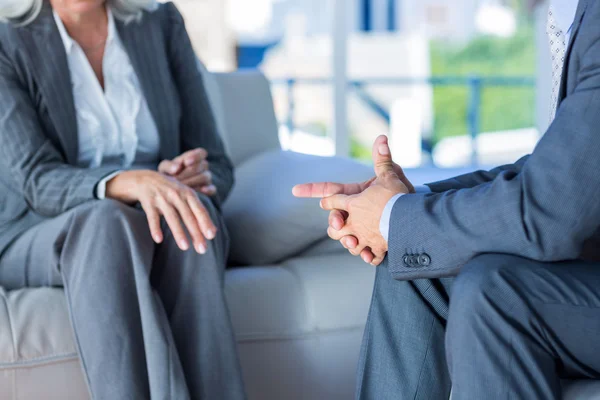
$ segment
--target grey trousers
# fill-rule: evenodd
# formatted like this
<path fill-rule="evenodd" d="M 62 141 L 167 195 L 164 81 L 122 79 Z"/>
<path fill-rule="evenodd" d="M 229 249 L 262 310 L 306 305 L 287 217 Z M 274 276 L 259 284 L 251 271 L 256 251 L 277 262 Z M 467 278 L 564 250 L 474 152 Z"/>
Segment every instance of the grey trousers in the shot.
<path fill-rule="evenodd" d="M 98 400 L 133 399 L 182 400 L 245 399 L 244 390 L 234 337 L 223 291 L 228 239 L 222 218 L 209 201 L 202 198 L 219 230 L 217 238 L 209 243 L 207 255 L 180 251 L 169 230 L 164 228 L 165 240 L 160 246 L 153 244 L 145 214 L 140 210 L 112 200 L 90 202 L 32 228 L 17 239 L 0 258 L 0 284 L 8 289 L 47 286 L 64 287 L 72 324 L 84 371 L 92 398 Z"/>
<path fill-rule="evenodd" d="M 408 399 L 447 400 L 452 386 L 453 399 L 542 399 L 561 399 L 560 379 L 600 379 L 600 264 L 577 261 L 557 263 L 542 263 L 513 256 L 491 254 L 477 257 L 465 266 L 457 278 L 406 282 L 393 280 L 385 267 L 378 269 L 371 309 L 364 337 L 358 375 L 357 398 L 365 400 Z"/>

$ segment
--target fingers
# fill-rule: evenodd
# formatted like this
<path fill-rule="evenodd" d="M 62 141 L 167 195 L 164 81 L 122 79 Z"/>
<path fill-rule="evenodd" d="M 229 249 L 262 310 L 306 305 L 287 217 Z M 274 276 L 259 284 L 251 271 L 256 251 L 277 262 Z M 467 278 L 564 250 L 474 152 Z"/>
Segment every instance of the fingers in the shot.
<path fill-rule="evenodd" d="M 365 263 L 372 264 L 374 259 L 375 259 L 375 256 L 369 247 L 365 247 L 361 252 L 360 255 L 362 259 Z"/>
<path fill-rule="evenodd" d="M 339 194 L 351 195 L 361 193 L 371 181 L 361 183 L 345 184 L 329 182 L 311 183 L 297 185 L 291 190 L 294 196 L 302 198 L 320 198 L 327 197 Z"/>
<path fill-rule="evenodd" d="M 376 266 L 380 266 L 383 261 L 385 257 L 385 254 L 381 255 L 375 255 L 375 258 L 372 260 L 371 265 Z"/>
<path fill-rule="evenodd" d="M 174 177 L 181 182 L 185 181 L 187 179 L 197 176 L 201 174 L 209 171 L 209 164 L 207 160 L 203 160 L 199 162 L 199 163 L 184 167 L 180 173 Z"/>
<path fill-rule="evenodd" d="M 202 148 L 197 148 L 184 153 L 172 160 L 164 160 L 159 164 L 158 171 L 162 173 L 167 175 L 174 176 L 181 173 L 188 167 L 201 163 L 209 156 L 206 150 Z"/>
<path fill-rule="evenodd" d="M 212 175 L 210 171 L 206 171 L 202 173 L 179 181 L 190 188 L 199 188 L 204 186 L 208 186 L 212 184 Z"/>
<path fill-rule="evenodd" d="M 351 197 L 346 195 L 339 194 L 328 197 L 323 198 L 320 203 L 321 208 L 330 211 L 335 209 L 344 211 L 348 211 L 349 206 Z"/>
<path fill-rule="evenodd" d="M 365 246 L 361 246 L 357 238 L 354 236 L 346 229 L 342 232 L 334 230 L 330 227 L 327 232 L 330 238 L 337 241 L 340 241 L 341 243 L 352 255 L 357 256 L 361 253 Z"/>
<path fill-rule="evenodd" d="M 391 174 L 395 175 L 391 153 L 388 142 L 388 138 L 383 135 L 377 138 L 374 143 L 372 153 L 373 160 L 374 164 L 375 172 L 378 178 L 381 178 Z"/>
<path fill-rule="evenodd" d="M 161 213 L 165 219 L 174 237 L 179 248 L 183 251 L 187 251 L 189 248 L 189 244 L 185 233 L 181 224 L 181 220 L 179 215 L 174 206 L 165 200 L 162 199 L 158 201 L 158 207 Z"/>
<path fill-rule="evenodd" d="M 201 187 L 199 190 L 202 193 L 207 196 L 211 197 L 217 194 L 217 190 L 216 186 L 215 186 L 211 184 L 211 185 Z"/>
<path fill-rule="evenodd" d="M 406 176 L 401 166 L 394 162 L 393 165 L 393 170 L 399 178 L 405 185 L 410 193 L 415 193 L 415 189 L 414 186 L 409 180 Z"/>
<path fill-rule="evenodd" d="M 168 175 L 173 176 L 179 173 L 183 170 L 183 163 L 179 160 L 164 160 L 159 164 L 158 169 L 158 171 L 164 174 Z"/>
<path fill-rule="evenodd" d="M 329 227 L 327 232 L 330 238 L 334 240 L 339 241 L 352 255 L 356 256 L 360 255 L 363 250 L 366 246 L 361 246 L 357 238 L 348 232 L 343 232 L 337 231 Z"/>
<path fill-rule="evenodd" d="M 191 165 L 197 164 L 204 160 L 208 157 L 208 152 L 203 148 L 197 148 L 186 152 L 177 157 L 176 160 L 179 160 L 186 167 L 193 166 Z"/>
<path fill-rule="evenodd" d="M 217 229 L 212 220 L 208 212 L 195 193 L 190 193 L 187 198 L 187 202 L 199 225 L 202 232 L 207 239 L 211 240 L 216 237 Z"/>
<path fill-rule="evenodd" d="M 201 254 L 205 254 L 207 250 L 206 241 L 202 231 L 201 232 L 199 222 L 192 211 L 188 202 L 183 200 L 180 194 L 175 191 L 173 191 L 169 200 L 176 208 L 192 239 L 196 251 Z"/>
<path fill-rule="evenodd" d="M 349 250 L 353 250 L 357 248 L 359 244 L 358 240 L 356 237 L 349 235 L 351 236 L 346 236 L 341 239 L 340 241 L 345 248 Z"/>
<path fill-rule="evenodd" d="M 141 204 L 144 211 L 147 217 L 148 222 L 151 234 L 153 239 L 157 244 L 162 243 L 163 239 L 163 235 L 162 230 L 160 224 L 160 214 L 154 206 L 147 204 Z"/>
<path fill-rule="evenodd" d="M 336 230 L 340 230 L 344 228 L 346 217 L 347 219 L 348 215 L 346 212 L 338 210 L 334 210 L 330 212 L 329 219 L 329 226 Z"/>

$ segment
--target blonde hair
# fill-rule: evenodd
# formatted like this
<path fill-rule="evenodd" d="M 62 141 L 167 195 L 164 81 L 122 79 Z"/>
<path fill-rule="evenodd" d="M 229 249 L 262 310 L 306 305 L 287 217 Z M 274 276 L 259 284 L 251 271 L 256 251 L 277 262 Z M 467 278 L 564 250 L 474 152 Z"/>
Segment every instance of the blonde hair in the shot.
<path fill-rule="evenodd" d="M 28 24 L 37 18 L 42 8 L 44 0 L 0 0 L 0 21 L 9 22 L 14 22 L 20 25 L 24 25 Z M 158 6 L 157 0 L 106 0 L 107 5 L 109 6 L 115 17 L 127 23 L 140 18 L 144 10 L 152 11 Z"/>

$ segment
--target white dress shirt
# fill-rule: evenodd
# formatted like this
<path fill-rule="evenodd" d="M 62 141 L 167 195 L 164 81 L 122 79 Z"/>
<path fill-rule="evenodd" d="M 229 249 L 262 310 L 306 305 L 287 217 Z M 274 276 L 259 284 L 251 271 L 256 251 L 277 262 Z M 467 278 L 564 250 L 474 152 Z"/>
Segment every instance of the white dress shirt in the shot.
<path fill-rule="evenodd" d="M 572 27 L 574 23 L 574 20 L 578 5 L 578 1 L 574 0 L 551 0 L 550 3 L 553 8 L 554 13 L 554 17 L 558 26 L 565 34 L 566 43 L 569 43 Z"/>
<path fill-rule="evenodd" d="M 136 74 L 117 32 L 113 15 L 108 8 L 108 33 L 103 60 L 104 91 L 83 50 L 69 35 L 59 16 L 54 12 L 54 17 L 65 48 L 72 81 L 74 101 L 77 116 L 78 136 L 78 166 L 86 168 L 94 168 L 103 165 L 113 165 L 117 167 L 129 167 L 135 162 L 148 164 L 157 162 L 160 142 L 157 127 L 149 109 Z M 96 197 L 102 200 L 105 196 L 106 182 L 114 177 L 118 172 L 103 179 L 96 188 Z"/>
<path fill-rule="evenodd" d="M 554 17 L 559 27 L 565 34 L 566 43 L 569 43 L 572 27 L 573 26 L 578 4 L 578 1 L 570 0 L 551 0 L 550 2 L 554 10 Z M 396 202 L 404 194 L 398 194 L 389 200 L 382 214 L 380 221 L 380 232 L 385 240 L 389 241 L 389 233 L 390 221 L 393 208 Z M 428 186 L 415 187 L 416 193 L 427 193 L 432 192 Z"/>

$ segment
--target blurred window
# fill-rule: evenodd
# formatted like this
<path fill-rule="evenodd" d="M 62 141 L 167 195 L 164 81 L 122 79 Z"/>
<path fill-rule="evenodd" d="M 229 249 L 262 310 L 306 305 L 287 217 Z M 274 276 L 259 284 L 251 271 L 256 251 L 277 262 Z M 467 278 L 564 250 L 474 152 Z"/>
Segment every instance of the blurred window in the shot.
<path fill-rule="evenodd" d="M 448 5 L 434 4 L 436 5 L 430 5 L 426 6 L 426 18 L 428 23 L 434 25 L 445 25 L 448 21 Z"/>
<path fill-rule="evenodd" d="M 272 80 L 275 109 L 281 125 L 280 136 L 283 146 L 291 150 L 323 155 L 334 155 L 336 147 L 333 132 L 335 110 L 341 105 L 335 103 L 333 80 L 335 46 L 347 46 L 347 132 L 337 135 L 338 140 L 346 141 L 353 157 L 369 160 L 370 145 L 378 134 L 387 134 L 391 137 L 392 149 L 403 164 L 410 166 L 433 164 L 444 166 L 457 166 L 474 163 L 489 164 L 513 161 L 524 152 L 530 151 L 540 134 L 538 127 L 542 112 L 535 87 L 537 47 L 546 45 L 544 36 L 537 33 L 535 19 L 526 11 L 525 0 L 262 0 L 255 3 L 243 0 L 176 0 L 188 22 L 188 28 L 200 56 L 210 68 L 224 70 L 240 66 L 247 68 L 259 68 Z M 340 27 L 338 16 L 334 15 L 336 1 L 343 1 L 347 12 L 347 43 L 333 40 L 334 21 Z M 364 31 L 366 19 L 371 30 Z"/>

